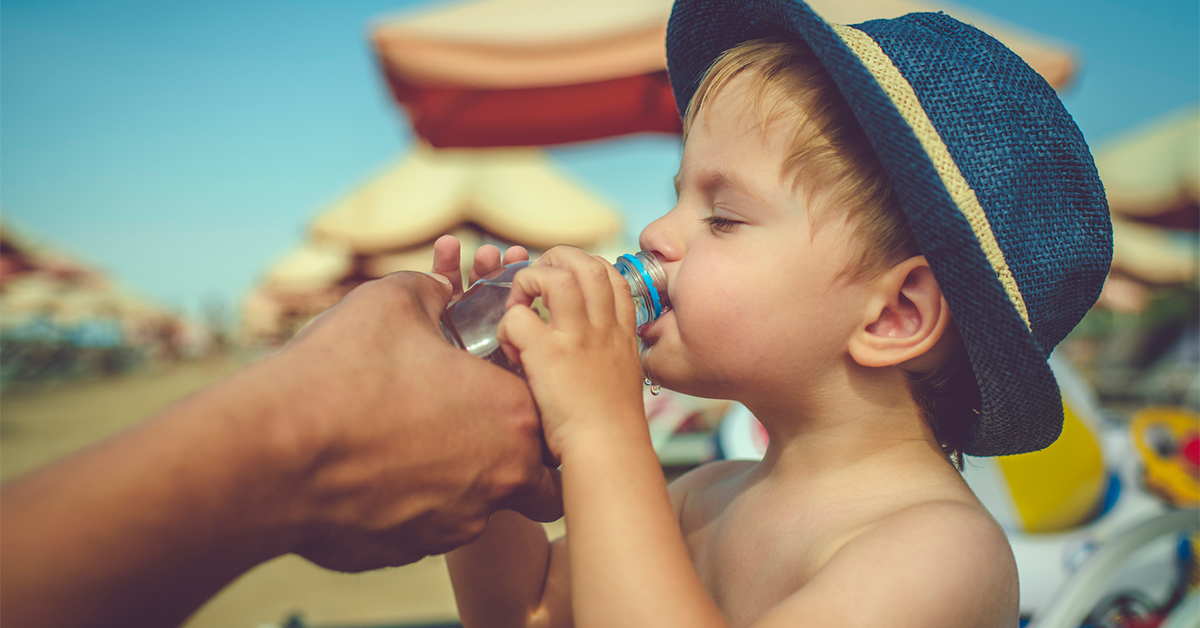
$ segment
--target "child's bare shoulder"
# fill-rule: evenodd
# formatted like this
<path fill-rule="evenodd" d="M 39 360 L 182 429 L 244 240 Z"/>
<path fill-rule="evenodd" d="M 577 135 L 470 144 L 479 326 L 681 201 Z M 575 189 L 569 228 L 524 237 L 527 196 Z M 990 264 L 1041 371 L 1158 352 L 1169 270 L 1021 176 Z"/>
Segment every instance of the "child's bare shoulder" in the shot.
<path fill-rule="evenodd" d="M 795 597 L 828 601 L 862 619 L 895 617 L 898 613 L 914 618 L 913 626 L 1012 626 L 1017 624 L 1018 594 L 1016 566 L 1006 537 L 992 517 L 978 503 L 950 499 L 920 502 L 901 508 L 864 527 L 840 548 Z"/>
<path fill-rule="evenodd" d="M 1002 569 L 988 569 L 994 567 L 1011 566 L 1015 585 L 1015 566 L 1007 538 L 992 516 L 979 504 L 947 499 L 918 503 L 899 510 L 881 519 L 876 526 L 864 532 L 856 541 L 872 546 L 877 544 L 897 548 L 897 552 L 928 557 L 922 563 L 943 572 L 957 568 L 964 568 L 974 574 L 973 578 L 992 577 L 1002 578 L 1010 575 Z"/>

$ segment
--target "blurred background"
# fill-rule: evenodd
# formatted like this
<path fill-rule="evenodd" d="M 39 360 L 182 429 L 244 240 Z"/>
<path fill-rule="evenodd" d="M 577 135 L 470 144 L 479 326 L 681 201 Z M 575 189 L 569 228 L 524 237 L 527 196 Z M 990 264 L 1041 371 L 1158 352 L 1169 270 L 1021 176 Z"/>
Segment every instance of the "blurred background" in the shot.
<path fill-rule="evenodd" d="M 639 229 L 672 207 L 679 155 L 678 122 L 665 73 L 663 38 L 671 0 L 367 0 L 336 2 L 224 1 L 172 6 L 143 0 L 72 2 L 6 0 L 0 7 L 0 474 L 5 481 L 137 423 L 188 393 L 279 347 L 304 323 L 364 280 L 401 269 L 428 270 L 434 238 L 455 232 L 470 249 L 484 243 L 523 244 L 536 251 L 562 242 L 610 256 L 635 249 Z M 1114 212 L 1114 266 L 1099 303 L 1053 356 L 1069 418 L 1063 439 L 1045 454 L 968 461 L 968 481 L 1009 532 L 1021 569 L 1024 615 L 1046 613 L 1104 539 L 1200 501 L 1200 283 L 1200 4 L 1190 1 L 818 0 L 812 6 L 832 21 L 852 23 L 919 10 L 943 10 L 1004 40 L 1056 88 L 1092 148 Z M 455 620 L 452 596 L 441 559 L 360 575 L 335 574 L 287 556 L 248 573 L 190 619 L 188 626 L 334 625 L 421 625 Z M 765 443 L 743 407 L 666 393 L 646 399 L 651 428 L 668 476 L 715 457 L 759 456 Z M 1179 602 L 1195 584 L 1195 535 L 1172 533 L 1145 552 L 1088 609 L 1090 625 L 1132 625 Z"/>

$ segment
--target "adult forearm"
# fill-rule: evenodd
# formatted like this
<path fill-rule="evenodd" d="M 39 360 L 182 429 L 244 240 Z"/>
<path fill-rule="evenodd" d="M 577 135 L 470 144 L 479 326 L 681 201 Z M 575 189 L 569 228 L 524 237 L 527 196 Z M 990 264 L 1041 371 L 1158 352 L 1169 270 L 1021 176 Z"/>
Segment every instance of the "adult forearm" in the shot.
<path fill-rule="evenodd" d="M 447 554 L 447 561 L 462 623 L 469 628 L 487 627 L 526 627 L 537 616 L 542 604 L 552 559 L 550 542 L 542 525 L 531 521 L 512 511 L 499 511 L 492 516 L 483 534 L 473 542 Z"/>
<path fill-rule="evenodd" d="M 280 352 L 183 401 L 134 430 L 3 487 L 0 529 L 0 606 L 4 626 L 175 625 L 223 585 L 256 563 L 290 551 L 332 569 L 356 571 L 403 564 L 447 551 L 475 538 L 494 509 L 508 507 L 551 518 L 559 515 L 557 476 L 541 463 L 540 425 L 528 389 L 520 379 L 449 345 L 435 326 L 450 294 L 439 282 L 419 274 L 399 273 L 360 286 L 301 332 Z M 463 396 L 459 390 L 487 392 Z"/>
<path fill-rule="evenodd" d="M 725 625 L 720 613 L 695 573 L 662 477 L 661 468 L 645 433 L 616 432 L 609 434 L 587 434 L 580 442 L 563 450 L 564 505 L 569 526 L 572 591 L 575 625 L 581 628 L 608 626 L 700 627 Z"/>
<path fill-rule="evenodd" d="M 253 368 L 181 402 L 140 427 L 3 487 L 0 515 L 0 591 L 4 626 L 175 626 L 216 591 L 251 566 L 287 551 L 292 540 L 282 501 L 276 507 L 268 487 L 282 484 L 264 417 L 271 415 L 270 381 Z"/>

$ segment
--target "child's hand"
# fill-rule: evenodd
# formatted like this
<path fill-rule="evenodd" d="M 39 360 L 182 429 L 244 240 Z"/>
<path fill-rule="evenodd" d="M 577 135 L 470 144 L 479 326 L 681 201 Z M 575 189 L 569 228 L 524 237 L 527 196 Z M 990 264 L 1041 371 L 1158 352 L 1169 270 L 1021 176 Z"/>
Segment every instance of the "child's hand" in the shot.
<path fill-rule="evenodd" d="M 648 439 L 641 391 L 642 379 L 635 328 L 636 317 L 627 282 L 609 262 L 571 247 L 556 247 L 515 276 L 506 314 L 501 321 L 497 335 L 510 359 L 520 360 L 539 407 L 546 441 L 552 453 L 561 461 L 563 450 L 575 442 L 595 442 L 592 437 L 605 435 Z M 529 307 L 538 296 L 551 316 L 547 324 Z"/>
<path fill-rule="evenodd" d="M 460 263 L 461 245 L 456 236 L 444 235 L 435 240 L 432 276 L 444 278 L 449 281 L 453 299 L 459 298 L 464 290 Z M 529 256 L 528 252 L 523 246 L 514 246 L 507 249 L 502 256 L 498 247 L 489 244 L 481 247 L 475 252 L 474 263 L 469 276 L 468 287 L 480 278 L 502 266 L 528 260 Z"/>

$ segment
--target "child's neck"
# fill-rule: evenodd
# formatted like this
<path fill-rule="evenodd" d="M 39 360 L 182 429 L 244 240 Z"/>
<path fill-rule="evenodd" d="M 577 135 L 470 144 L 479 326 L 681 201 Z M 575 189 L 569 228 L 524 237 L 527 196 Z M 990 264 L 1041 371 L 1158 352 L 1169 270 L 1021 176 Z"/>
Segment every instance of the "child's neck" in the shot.
<path fill-rule="evenodd" d="M 832 373 L 802 398 L 786 398 L 758 403 L 750 401 L 746 404 L 763 425 L 771 441 L 762 464 L 774 474 L 781 473 L 809 477 L 852 470 L 867 463 L 874 467 L 889 461 L 908 464 L 916 460 L 945 460 L 941 448 L 908 390 L 904 373 L 899 368 L 867 369 L 853 365 L 840 374 Z"/>

